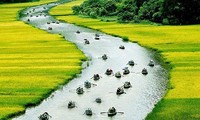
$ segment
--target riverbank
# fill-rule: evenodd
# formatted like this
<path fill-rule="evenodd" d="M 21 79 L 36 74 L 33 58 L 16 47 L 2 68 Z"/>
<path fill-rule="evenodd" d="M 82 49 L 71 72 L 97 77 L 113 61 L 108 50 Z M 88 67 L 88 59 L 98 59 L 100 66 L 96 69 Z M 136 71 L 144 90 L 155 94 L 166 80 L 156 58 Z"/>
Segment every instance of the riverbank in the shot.
<path fill-rule="evenodd" d="M 42 0 L 39 2 L 24 3 L 12 4 L 0 4 L 0 10 L 1 14 L 0 19 L 0 73 L 1 73 L 0 78 L 0 119 L 5 120 L 17 114 L 23 113 L 25 109 L 30 106 L 38 104 L 42 100 L 48 96 L 51 92 L 59 88 L 59 86 L 65 84 L 77 74 L 81 72 L 81 66 L 82 60 L 86 59 L 82 52 L 73 44 L 69 42 L 62 38 L 58 35 L 53 35 L 41 30 L 32 27 L 22 22 L 17 20 L 17 16 L 19 11 L 27 7 L 52 2 L 57 0 Z"/>
<path fill-rule="evenodd" d="M 64 20 L 68 22 L 98 30 L 102 31 L 106 33 L 120 36 L 124 36 L 128 37 L 131 42 L 137 42 L 143 46 L 155 49 L 162 54 L 162 56 L 166 59 L 166 63 L 170 63 L 173 67 L 171 71 L 170 85 L 168 93 L 162 101 L 157 105 L 153 111 L 146 119 L 167 119 L 165 120 L 174 119 L 200 119 L 200 84 L 199 80 L 200 78 L 199 74 L 200 70 L 200 61 L 199 63 L 200 55 L 200 40 L 199 29 L 200 25 L 180 26 L 161 26 L 145 24 L 122 24 L 114 22 L 105 22 L 98 19 L 85 18 L 78 16 L 73 15 L 71 7 L 75 5 L 79 5 L 84 0 L 77 0 L 54 8 L 50 13 L 60 20 Z"/>

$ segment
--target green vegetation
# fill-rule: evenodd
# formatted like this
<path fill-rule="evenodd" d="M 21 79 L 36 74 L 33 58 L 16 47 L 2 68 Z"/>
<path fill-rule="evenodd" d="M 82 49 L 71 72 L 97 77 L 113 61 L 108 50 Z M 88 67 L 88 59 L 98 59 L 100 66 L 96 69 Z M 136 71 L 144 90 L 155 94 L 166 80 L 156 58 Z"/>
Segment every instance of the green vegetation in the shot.
<path fill-rule="evenodd" d="M 71 8 L 75 5 L 80 5 L 84 0 L 77 0 L 72 2 L 64 4 L 52 9 L 51 14 L 55 15 L 59 19 L 64 20 L 70 23 L 74 23 L 78 25 L 84 26 L 118 36 L 127 36 L 130 41 L 137 42 L 142 45 L 151 48 L 155 49 L 161 53 L 164 58 L 166 63 L 170 62 L 173 67 L 170 73 L 170 84 L 169 89 L 167 94 L 159 104 L 155 108 L 151 114 L 146 119 L 155 120 L 200 120 L 200 80 L 200 74 L 199 76 L 200 68 L 200 34 L 199 36 L 200 29 L 200 25 L 178 26 L 161 26 L 145 24 L 124 24 L 116 22 L 106 22 L 99 19 L 95 19 L 77 16 L 78 15 L 73 15 L 73 12 Z"/>
<path fill-rule="evenodd" d="M 5 3 L 16 3 L 27 2 L 31 2 L 40 1 L 38 0 L 1 0 L 0 3 L 0 4 Z"/>
<path fill-rule="evenodd" d="M 66 83 L 76 75 L 74 74 L 80 73 L 81 69 L 81 64 L 85 57 L 76 47 L 75 45 L 63 39 L 61 36 L 48 34 L 47 32 L 34 28 L 20 21 L 15 20 L 19 11 L 25 8 L 30 6 L 42 4 L 54 1 L 52 0 L 41 0 L 41 2 L 28 3 L 14 4 L 1 4 L 0 7 L 0 52 L 0 106 L 0 120 L 6 120 L 12 116 L 24 111 L 25 107 L 37 104 L 43 99 L 47 97 L 49 94 L 60 86 Z"/>
<path fill-rule="evenodd" d="M 191 1 L 185 0 L 86 0 L 79 6 L 75 6 L 74 5 L 73 10 L 75 14 L 84 15 L 90 16 L 90 17 L 94 18 L 107 16 L 108 17 L 117 17 L 117 19 L 121 22 L 140 22 L 144 20 L 146 20 L 159 23 L 168 24 L 195 24 L 200 23 L 200 1 L 196 0 L 189 0 Z"/>

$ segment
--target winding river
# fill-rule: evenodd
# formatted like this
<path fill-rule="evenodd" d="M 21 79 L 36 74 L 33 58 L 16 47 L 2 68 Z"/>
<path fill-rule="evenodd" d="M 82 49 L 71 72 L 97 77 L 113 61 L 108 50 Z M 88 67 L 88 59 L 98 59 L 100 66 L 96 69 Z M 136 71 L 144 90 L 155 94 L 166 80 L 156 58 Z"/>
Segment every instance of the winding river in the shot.
<path fill-rule="evenodd" d="M 155 105 L 165 94 L 167 86 L 167 72 L 158 62 L 154 57 L 154 53 L 151 52 L 135 43 L 123 42 L 121 38 L 115 37 L 90 29 L 81 27 L 56 20 L 56 19 L 48 14 L 48 12 L 51 8 L 63 3 L 59 2 L 57 2 L 31 7 L 26 9 L 21 12 L 21 21 L 27 22 L 31 25 L 49 32 L 62 35 L 66 39 L 76 44 L 80 50 L 82 50 L 90 60 L 82 64 L 84 68 L 79 77 L 75 78 L 61 89 L 55 92 L 48 98 L 43 101 L 40 105 L 31 108 L 27 108 L 26 113 L 12 120 L 38 120 L 38 116 L 47 111 L 52 117 L 49 119 L 54 120 L 117 120 L 143 120 L 151 112 Z M 122 73 L 125 66 L 132 72 L 127 75 L 123 75 L 120 79 L 112 75 L 105 75 L 105 71 L 109 68 L 115 73 L 119 71 Z M 87 80 L 96 85 L 88 89 L 84 88 L 84 94 L 80 95 L 76 94 L 76 87 L 84 87 L 84 82 Z M 121 95 L 116 95 L 117 88 L 123 85 L 128 80 L 132 85 L 130 89 L 125 89 L 125 93 Z M 106 112 L 111 107 L 115 107 L 117 111 L 125 113 L 123 114 L 118 113 L 116 116 L 110 117 L 105 114 L 99 114 L 102 112 Z M 67 106 L 69 101 L 75 101 L 77 107 L 69 110 Z M 95 113 L 91 116 L 85 116 L 84 111 L 89 108 Z M 95 81 L 91 79 L 94 74 L 98 74 L 101 76 L 100 80 Z M 149 60 L 154 60 L 156 66 L 152 67 L 148 66 Z M 149 71 L 147 75 L 140 74 L 144 67 Z M 137 64 L 131 67 L 127 64 L 131 59 Z M 102 60 L 101 57 L 104 53 L 108 56 L 108 60 Z M 96 103 L 95 100 L 98 96 L 102 99 L 102 103 Z M 99 34 L 99 40 L 95 40 L 95 34 Z M 91 44 L 85 44 L 84 38 L 88 40 Z M 125 49 L 119 49 L 120 44 L 121 45 L 125 46 Z M 75 33 L 78 29 L 81 33 Z"/>

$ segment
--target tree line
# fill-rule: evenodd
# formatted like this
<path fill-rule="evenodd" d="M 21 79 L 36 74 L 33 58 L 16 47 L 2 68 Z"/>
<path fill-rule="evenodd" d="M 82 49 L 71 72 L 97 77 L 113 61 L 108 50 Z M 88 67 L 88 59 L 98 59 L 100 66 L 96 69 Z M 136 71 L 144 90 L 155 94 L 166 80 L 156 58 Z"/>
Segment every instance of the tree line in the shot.
<path fill-rule="evenodd" d="M 89 16 L 94 18 L 99 17 L 117 17 L 117 20 L 121 22 L 140 22 L 144 20 L 146 20 L 158 23 L 167 24 L 177 25 L 184 24 L 196 24 L 200 23 L 200 0 L 86 0 L 79 6 L 74 6 L 72 11 L 76 14 L 84 15 Z"/>

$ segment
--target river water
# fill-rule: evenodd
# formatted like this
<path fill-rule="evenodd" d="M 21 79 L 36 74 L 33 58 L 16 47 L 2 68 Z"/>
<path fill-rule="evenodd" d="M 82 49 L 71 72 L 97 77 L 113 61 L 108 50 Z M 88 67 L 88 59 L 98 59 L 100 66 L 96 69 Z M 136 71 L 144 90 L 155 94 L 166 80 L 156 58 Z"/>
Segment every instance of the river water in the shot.
<path fill-rule="evenodd" d="M 90 60 L 84 63 L 82 73 L 60 89 L 53 93 L 39 105 L 35 107 L 27 108 L 26 113 L 12 120 L 38 120 L 38 116 L 47 111 L 52 116 L 50 120 L 143 120 L 152 110 L 157 102 L 163 97 L 166 92 L 167 84 L 167 72 L 158 62 L 154 57 L 154 53 L 151 52 L 135 43 L 123 42 L 121 38 L 111 36 L 100 32 L 59 21 L 57 25 L 58 20 L 57 20 L 48 14 L 48 10 L 62 3 L 56 2 L 38 6 L 31 7 L 26 9 L 21 12 L 21 20 L 30 24 L 31 25 L 49 32 L 62 35 L 66 39 L 76 44 L 79 49 L 83 51 Z M 127 75 L 123 75 L 121 79 L 114 76 L 109 76 L 105 75 L 105 71 L 109 68 L 113 70 L 115 74 L 118 70 L 122 73 L 124 67 L 128 67 L 131 73 Z M 88 89 L 84 88 L 84 94 L 80 95 L 76 94 L 76 87 L 84 87 L 84 82 L 87 80 L 97 85 Z M 125 81 L 129 81 L 132 85 L 130 89 L 125 89 L 125 94 L 120 95 L 116 95 L 117 88 L 123 85 Z M 111 107 L 115 107 L 118 112 L 124 112 L 124 114 L 119 113 L 113 117 L 108 117 L 107 114 L 99 114 L 102 112 L 106 112 Z M 75 101 L 77 107 L 69 110 L 67 106 L 69 101 Z M 84 111 L 89 108 L 95 113 L 91 116 L 85 116 Z M 95 74 L 98 74 L 102 77 L 97 82 L 90 78 Z M 137 64 L 132 67 L 127 64 L 129 60 L 133 60 Z M 148 66 L 149 60 L 154 60 L 156 66 L 152 67 Z M 141 74 L 143 68 L 147 69 L 149 74 L 145 75 Z M 102 98 L 102 103 L 99 104 L 94 101 L 98 97 Z M 107 54 L 108 58 L 105 62 L 101 57 L 103 54 Z M 100 35 L 100 40 L 94 40 L 96 32 Z M 85 44 L 84 39 L 88 39 L 91 44 Z M 121 45 L 125 46 L 124 50 L 118 48 Z M 80 33 L 75 33 L 78 29 Z"/>

